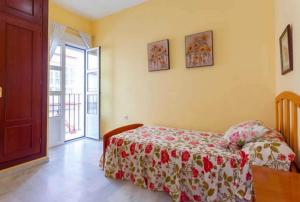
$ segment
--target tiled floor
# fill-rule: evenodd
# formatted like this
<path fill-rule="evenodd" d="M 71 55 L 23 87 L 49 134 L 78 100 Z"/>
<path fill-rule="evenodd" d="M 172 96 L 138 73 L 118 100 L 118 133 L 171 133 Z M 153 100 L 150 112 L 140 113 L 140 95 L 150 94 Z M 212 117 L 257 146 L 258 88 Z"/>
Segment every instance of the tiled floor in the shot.
<path fill-rule="evenodd" d="M 11 176 L 0 179 L 0 202 L 159 202 L 172 201 L 166 193 L 151 192 L 137 187 L 128 182 L 119 182 L 105 178 L 103 171 L 99 168 L 98 164 L 102 148 L 102 144 L 96 141 L 87 139 L 81 139 L 53 149 L 50 152 L 50 162 L 23 172 L 15 176 Z"/>

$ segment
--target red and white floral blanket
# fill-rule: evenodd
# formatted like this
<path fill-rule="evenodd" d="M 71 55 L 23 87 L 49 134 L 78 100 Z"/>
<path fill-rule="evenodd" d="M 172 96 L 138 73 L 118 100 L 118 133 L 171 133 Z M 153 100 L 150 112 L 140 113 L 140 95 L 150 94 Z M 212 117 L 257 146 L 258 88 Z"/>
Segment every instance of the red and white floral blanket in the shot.
<path fill-rule="evenodd" d="M 252 194 L 252 175 L 249 168 L 248 157 L 243 151 L 226 149 L 222 144 L 221 134 L 208 133 L 177 129 L 164 128 L 160 127 L 149 127 L 145 126 L 140 128 L 122 133 L 111 138 L 106 152 L 105 175 L 108 177 L 120 180 L 131 180 L 135 185 L 155 191 L 164 191 L 168 193 L 174 201 L 222 201 L 251 200 Z"/>

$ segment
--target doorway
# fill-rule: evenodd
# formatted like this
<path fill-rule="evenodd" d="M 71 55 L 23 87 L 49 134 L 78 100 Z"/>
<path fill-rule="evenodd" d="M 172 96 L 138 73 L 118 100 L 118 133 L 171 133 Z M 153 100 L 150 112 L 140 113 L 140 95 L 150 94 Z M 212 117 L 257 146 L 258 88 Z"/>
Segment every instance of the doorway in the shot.
<path fill-rule="evenodd" d="M 86 137 L 96 139 L 100 138 L 100 87 L 100 56 L 99 58 L 100 49 L 96 48 L 88 50 L 68 44 L 63 44 L 57 47 L 54 56 L 50 59 L 49 98 L 49 146 L 51 147 L 59 145 L 65 142 L 79 138 Z"/>
<path fill-rule="evenodd" d="M 84 131 L 84 106 L 85 84 L 85 51 L 86 50 L 71 46 L 67 45 L 65 47 L 65 93 L 64 91 L 65 96 L 64 109 L 65 109 L 64 126 L 65 141 L 68 141 L 83 137 L 85 136 Z"/>

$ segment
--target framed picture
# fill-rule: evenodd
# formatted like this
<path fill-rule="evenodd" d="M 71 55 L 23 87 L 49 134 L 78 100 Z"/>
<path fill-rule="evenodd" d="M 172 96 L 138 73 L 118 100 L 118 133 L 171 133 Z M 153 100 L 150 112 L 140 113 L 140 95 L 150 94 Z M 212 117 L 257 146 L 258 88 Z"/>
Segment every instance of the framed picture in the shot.
<path fill-rule="evenodd" d="M 213 32 L 211 31 L 207 31 L 205 32 L 199 33 L 187 36 L 186 36 L 185 40 L 186 52 L 186 66 L 187 68 L 200 67 L 209 66 L 213 66 L 214 62 L 213 53 Z"/>
<path fill-rule="evenodd" d="M 283 75 L 293 70 L 293 51 L 292 36 L 291 27 L 289 24 L 284 31 L 280 38 L 280 44 L 281 62 L 281 71 L 282 75 Z"/>
<path fill-rule="evenodd" d="M 148 71 L 150 72 L 164 70 L 168 70 L 170 69 L 169 50 L 169 40 L 167 39 L 165 40 L 163 40 L 155 42 L 148 44 Z"/>

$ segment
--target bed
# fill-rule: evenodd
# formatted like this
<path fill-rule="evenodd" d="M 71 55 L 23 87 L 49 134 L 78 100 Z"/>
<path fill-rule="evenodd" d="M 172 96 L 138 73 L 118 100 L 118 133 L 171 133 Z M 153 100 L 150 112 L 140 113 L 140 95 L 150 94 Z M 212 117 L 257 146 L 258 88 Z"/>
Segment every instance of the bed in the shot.
<path fill-rule="evenodd" d="M 103 167 L 106 177 L 118 180 L 128 180 L 140 187 L 155 191 L 163 191 L 168 193 L 171 197 L 173 201 L 251 201 L 253 198 L 252 175 L 251 165 L 260 165 L 286 171 L 290 170 L 292 166 L 296 169 L 298 164 L 293 164 L 295 156 L 298 152 L 297 125 L 297 109 L 300 104 L 300 98 L 296 94 L 289 92 L 285 92 L 276 97 L 276 130 L 268 129 L 264 130 L 264 135 L 249 142 L 243 142 L 243 146 L 239 147 L 228 146 L 228 142 L 224 141 L 224 134 L 188 130 L 154 126 L 145 126 L 142 124 L 135 124 L 119 128 L 104 135 Z"/>

